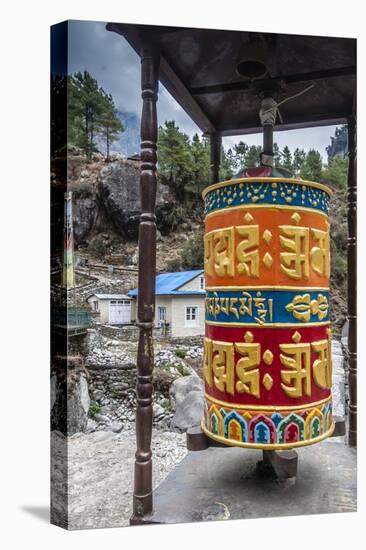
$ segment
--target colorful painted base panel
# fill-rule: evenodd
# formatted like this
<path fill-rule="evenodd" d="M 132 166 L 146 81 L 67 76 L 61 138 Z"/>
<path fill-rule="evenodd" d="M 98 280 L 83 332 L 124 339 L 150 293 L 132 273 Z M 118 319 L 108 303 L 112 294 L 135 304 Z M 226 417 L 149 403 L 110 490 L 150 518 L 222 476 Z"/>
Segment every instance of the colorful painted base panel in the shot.
<path fill-rule="evenodd" d="M 204 190 L 205 210 L 205 277 L 206 285 L 204 357 L 205 409 L 202 428 L 209 437 L 231 445 L 268 449 L 297 447 L 319 442 L 333 432 L 331 387 L 332 383 L 331 334 L 329 319 L 329 292 L 330 254 L 328 213 L 330 192 L 325 186 L 312 182 L 290 179 L 266 178 L 245 178 L 216 184 Z"/>

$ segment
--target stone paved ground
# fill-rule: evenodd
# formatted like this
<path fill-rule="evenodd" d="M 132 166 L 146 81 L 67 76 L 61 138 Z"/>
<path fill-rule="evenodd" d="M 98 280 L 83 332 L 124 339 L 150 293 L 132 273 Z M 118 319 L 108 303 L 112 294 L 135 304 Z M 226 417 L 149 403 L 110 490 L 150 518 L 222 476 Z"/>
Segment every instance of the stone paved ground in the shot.
<path fill-rule="evenodd" d="M 132 510 L 133 470 L 135 447 L 135 434 L 131 431 L 118 434 L 100 431 L 90 434 L 76 434 L 69 439 L 69 529 L 76 529 L 128 526 Z M 157 430 L 153 430 L 153 479 L 154 489 L 170 473 L 186 454 L 186 434 Z"/>

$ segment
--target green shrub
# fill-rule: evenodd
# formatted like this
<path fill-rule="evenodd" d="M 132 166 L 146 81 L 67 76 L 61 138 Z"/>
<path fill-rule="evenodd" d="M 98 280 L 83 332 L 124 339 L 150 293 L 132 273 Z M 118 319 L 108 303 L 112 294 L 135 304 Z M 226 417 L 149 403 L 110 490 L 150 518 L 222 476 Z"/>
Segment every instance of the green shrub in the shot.
<path fill-rule="evenodd" d="M 175 350 L 175 355 L 180 358 L 183 359 L 185 358 L 187 353 L 186 350 L 182 349 L 181 350 L 180 348 Z"/>
<path fill-rule="evenodd" d="M 94 402 L 90 405 L 89 410 L 89 416 L 92 418 L 94 418 L 96 414 L 99 414 L 101 410 L 101 406 L 99 403 L 95 402 Z"/>

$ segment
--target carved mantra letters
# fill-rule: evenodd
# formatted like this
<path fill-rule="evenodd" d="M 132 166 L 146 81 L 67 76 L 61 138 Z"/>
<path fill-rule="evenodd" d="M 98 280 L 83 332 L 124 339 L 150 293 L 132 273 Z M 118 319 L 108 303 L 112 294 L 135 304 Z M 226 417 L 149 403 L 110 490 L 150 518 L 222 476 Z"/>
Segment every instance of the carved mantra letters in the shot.
<path fill-rule="evenodd" d="M 259 247 L 261 233 L 264 241 L 269 242 L 268 237 L 270 231 L 264 228 L 260 229 L 259 224 L 249 226 L 236 226 L 213 230 L 207 233 L 204 238 L 205 273 L 209 277 L 216 276 L 233 278 L 237 275 L 244 275 L 253 279 L 259 279 L 261 266 Z M 329 232 L 318 229 L 291 225 L 279 225 L 279 268 L 290 280 L 309 279 L 310 270 L 321 276 L 329 277 L 330 269 L 330 247 Z M 262 261 L 262 269 L 270 269 L 274 261 L 272 254 L 265 252 Z M 310 234 L 316 245 L 310 248 Z"/>
<path fill-rule="evenodd" d="M 234 395 L 234 393 L 251 395 L 257 398 L 261 397 L 261 380 L 263 375 L 263 385 L 265 389 L 272 384 L 268 384 L 267 367 L 272 364 L 274 356 L 279 356 L 280 363 L 286 368 L 280 370 L 281 387 L 285 395 L 295 399 L 311 395 L 312 382 L 321 389 L 330 389 L 332 384 L 332 365 L 330 331 L 328 328 L 328 338 L 310 343 L 301 343 L 301 335 L 296 331 L 292 334 L 292 343 L 281 343 L 274 349 L 262 350 L 262 345 L 253 341 L 253 334 L 247 330 L 244 336 L 244 342 L 236 342 L 232 343 L 212 340 L 206 337 L 204 341 L 204 377 L 207 384 L 221 392 Z M 311 362 L 312 354 L 316 358 Z"/>

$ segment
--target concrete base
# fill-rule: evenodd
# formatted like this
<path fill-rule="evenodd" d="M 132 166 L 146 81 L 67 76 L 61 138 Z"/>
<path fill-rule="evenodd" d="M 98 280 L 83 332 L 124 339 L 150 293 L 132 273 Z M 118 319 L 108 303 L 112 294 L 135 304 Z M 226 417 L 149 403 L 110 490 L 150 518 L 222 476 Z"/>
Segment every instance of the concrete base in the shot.
<path fill-rule="evenodd" d="M 264 476 L 257 472 L 256 464 L 262 457 L 261 451 L 231 447 L 221 448 L 210 447 L 199 452 L 190 452 L 154 492 L 154 513 L 141 521 L 148 523 L 177 523 L 199 521 L 287 516 L 356 511 L 356 450 L 345 445 L 344 438 L 333 438 L 298 450 L 298 468 L 297 477 L 290 480 L 280 480 L 273 476 Z"/>

